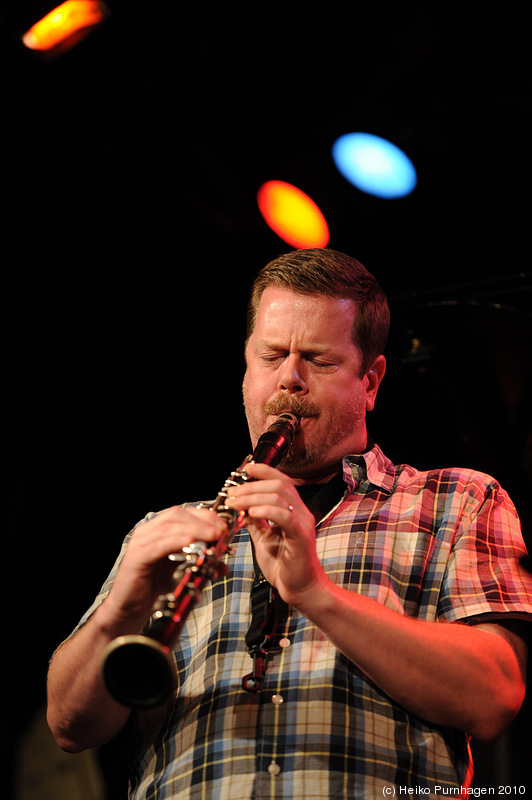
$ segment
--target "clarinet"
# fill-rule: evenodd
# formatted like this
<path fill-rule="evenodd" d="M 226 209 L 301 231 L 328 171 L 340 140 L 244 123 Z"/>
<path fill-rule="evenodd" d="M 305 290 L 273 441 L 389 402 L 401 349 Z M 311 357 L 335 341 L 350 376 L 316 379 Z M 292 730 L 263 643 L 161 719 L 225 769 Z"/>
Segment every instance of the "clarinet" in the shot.
<path fill-rule="evenodd" d="M 299 424 L 299 418 L 291 412 L 282 412 L 259 439 L 255 449 L 227 479 L 215 500 L 209 503 L 200 503 L 198 507 L 210 509 L 224 519 L 227 525 L 226 531 L 215 544 L 196 541 L 184 547 L 182 552 L 168 556 L 177 566 L 172 578 L 176 586 L 173 592 L 159 596 L 155 602 L 149 622 L 142 634 L 120 636 L 111 641 L 103 653 L 100 672 L 103 683 L 110 695 L 121 704 L 131 708 L 144 709 L 158 706 L 170 700 L 176 691 L 177 678 L 172 649 L 180 634 L 190 613 L 198 601 L 205 586 L 218 572 L 221 560 L 230 549 L 233 538 L 244 525 L 246 512 L 228 508 L 226 501 L 231 487 L 252 480 L 246 472 L 246 466 L 251 462 L 276 466 L 288 450 Z"/>

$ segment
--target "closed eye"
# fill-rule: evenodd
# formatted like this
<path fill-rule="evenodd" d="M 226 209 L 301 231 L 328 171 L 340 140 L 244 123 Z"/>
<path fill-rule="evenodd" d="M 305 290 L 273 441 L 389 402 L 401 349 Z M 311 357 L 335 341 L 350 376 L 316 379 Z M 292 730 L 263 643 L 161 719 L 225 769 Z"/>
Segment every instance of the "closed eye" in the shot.
<path fill-rule="evenodd" d="M 282 355 L 262 355 L 261 357 L 260 355 L 260 360 L 265 363 L 273 363 L 277 361 L 281 360 L 286 356 Z"/>
<path fill-rule="evenodd" d="M 334 370 L 338 365 L 334 362 L 329 362 L 310 354 L 305 354 L 303 357 L 305 361 L 315 368 L 321 371 Z M 271 364 L 273 365 L 278 362 L 284 360 L 290 353 L 262 353 L 260 357 L 261 362 L 268 365 Z"/>
<path fill-rule="evenodd" d="M 305 359 L 310 363 L 316 368 L 325 371 L 334 369 L 337 365 L 334 363 L 329 362 L 325 362 L 321 360 L 312 358 Z"/>

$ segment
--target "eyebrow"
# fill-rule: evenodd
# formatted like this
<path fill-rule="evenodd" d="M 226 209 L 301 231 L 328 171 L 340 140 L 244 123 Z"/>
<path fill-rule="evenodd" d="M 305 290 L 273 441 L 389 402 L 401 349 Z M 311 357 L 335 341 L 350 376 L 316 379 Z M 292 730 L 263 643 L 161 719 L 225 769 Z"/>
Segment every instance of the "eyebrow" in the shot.
<path fill-rule="evenodd" d="M 261 340 L 257 342 L 256 349 L 258 350 L 265 349 L 275 351 L 290 352 L 288 347 L 275 343 L 274 341 Z M 314 345 L 298 351 L 305 355 L 322 355 L 328 353 L 333 353 L 333 350 L 329 347 L 325 345 L 322 346 L 318 345 Z"/>

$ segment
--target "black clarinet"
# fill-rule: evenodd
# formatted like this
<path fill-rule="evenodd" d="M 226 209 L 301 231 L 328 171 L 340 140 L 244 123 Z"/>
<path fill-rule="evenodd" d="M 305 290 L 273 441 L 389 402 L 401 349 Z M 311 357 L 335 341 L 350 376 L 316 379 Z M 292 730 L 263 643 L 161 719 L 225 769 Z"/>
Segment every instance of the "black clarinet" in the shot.
<path fill-rule="evenodd" d="M 102 656 L 101 676 L 106 689 L 115 700 L 128 707 L 138 709 L 155 707 L 171 699 L 177 689 L 176 670 L 172 652 L 173 645 L 177 640 L 191 611 L 199 600 L 203 587 L 218 573 L 222 557 L 230 550 L 233 538 L 244 525 L 246 512 L 229 508 L 226 503 L 230 488 L 252 479 L 246 472 L 246 467 L 251 461 L 276 466 L 290 447 L 299 424 L 299 418 L 291 412 L 282 412 L 259 439 L 253 453 L 246 458 L 239 468 L 228 477 L 215 500 L 198 506 L 209 509 L 221 516 L 227 524 L 226 533 L 214 544 L 197 541 L 183 548 L 182 552 L 168 557 L 177 564 L 173 579 L 176 585 L 173 592 L 158 596 L 150 620 L 143 634 L 119 636 L 108 644 Z"/>

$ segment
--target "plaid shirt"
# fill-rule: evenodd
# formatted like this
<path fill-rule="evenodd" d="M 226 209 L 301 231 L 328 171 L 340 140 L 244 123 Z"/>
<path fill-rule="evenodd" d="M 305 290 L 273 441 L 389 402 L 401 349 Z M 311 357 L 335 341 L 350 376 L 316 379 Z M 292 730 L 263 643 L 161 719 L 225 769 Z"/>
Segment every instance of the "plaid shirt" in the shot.
<path fill-rule="evenodd" d="M 438 727 L 403 709 L 363 675 L 314 625 L 292 608 L 281 625 L 282 647 L 269 661 L 261 691 L 252 695 L 241 688 L 241 678 L 252 669 L 244 641 L 250 622 L 249 598 L 254 572 L 248 533 L 243 529 L 234 541 L 235 553 L 228 557 L 230 575 L 206 587 L 174 649 L 180 687 L 171 707 L 132 715 L 129 723 L 134 753 L 129 797 L 138 800 L 248 800 L 350 798 L 373 800 L 398 787 L 460 787 L 471 770 L 468 737 L 459 731 Z M 395 467 L 376 445 L 368 453 L 343 459 L 345 494 L 317 525 L 317 544 L 320 561 L 331 580 L 351 591 L 363 593 L 401 614 L 429 621 L 455 622 L 496 621 L 501 615 L 532 619 L 532 582 L 516 562 L 525 552 L 516 512 L 506 493 L 490 476 L 457 468 L 421 472 L 404 465 Z M 109 591 L 120 557 L 96 601 L 80 623 L 84 623 Z"/>

